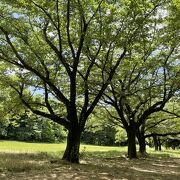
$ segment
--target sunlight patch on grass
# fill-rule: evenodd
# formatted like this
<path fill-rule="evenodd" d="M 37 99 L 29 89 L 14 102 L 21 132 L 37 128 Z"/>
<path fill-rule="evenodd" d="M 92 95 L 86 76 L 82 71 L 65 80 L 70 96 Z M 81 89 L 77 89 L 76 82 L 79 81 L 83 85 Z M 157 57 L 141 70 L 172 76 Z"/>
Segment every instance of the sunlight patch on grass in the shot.
<path fill-rule="evenodd" d="M 86 145 L 82 144 L 81 146 L 81 150 L 86 149 L 84 150 L 89 152 L 102 151 L 100 152 L 114 151 L 125 152 L 127 149 L 127 147 L 117 147 L 103 146 L 88 145 Z"/>
<path fill-rule="evenodd" d="M 155 170 L 149 170 L 142 168 L 144 169 L 136 167 L 131 167 L 131 169 L 142 172 L 147 172 L 154 173 L 158 172 Z"/>
<path fill-rule="evenodd" d="M 11 141 L 0 141 L 0 152 L 17 152 L 21 153 L 28 152 L 26 153 L 43 152 L 55 152 L 64 151 L 65 149 L 66 144 L 64 143 L 57 144 L 43 143 L 29 143 L 25 142 Z"/>
<path fill-rule="evenodd" d="M 151 156 L 156 157 L 180 157 L 180 150 L 177 150 L 165 149 L 163 147 L 162 151 L 155 151 L 154 149 L 150 148 L 148 148 L 147 151 Z"/>

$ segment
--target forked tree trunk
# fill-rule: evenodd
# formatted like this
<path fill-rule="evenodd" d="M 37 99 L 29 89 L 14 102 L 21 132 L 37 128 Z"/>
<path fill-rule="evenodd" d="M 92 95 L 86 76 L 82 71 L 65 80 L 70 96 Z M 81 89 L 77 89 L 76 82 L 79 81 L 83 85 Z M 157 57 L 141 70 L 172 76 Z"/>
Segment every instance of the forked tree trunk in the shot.
<path fill-rule="evenodd" d="M 81 134 L 78 128 L 77 130 L 75 129 L 71 130 L 69 130 L 67 140 L 66 150 L 65 151 L 62 159 L 65 160 L 66 160 L 72 163 L 79 163 L 79 156 L 80 142 L 80 138 Z"/>
<path fill-rule="evenodd" d="M 136 145 L 136 139 L 135 141 L 136 137 L 136 132 L 134 128 L 129 128 L 127 132 L 128 138 L 128 158 L 132 159 L 133 158 L 137 158 Z"/>

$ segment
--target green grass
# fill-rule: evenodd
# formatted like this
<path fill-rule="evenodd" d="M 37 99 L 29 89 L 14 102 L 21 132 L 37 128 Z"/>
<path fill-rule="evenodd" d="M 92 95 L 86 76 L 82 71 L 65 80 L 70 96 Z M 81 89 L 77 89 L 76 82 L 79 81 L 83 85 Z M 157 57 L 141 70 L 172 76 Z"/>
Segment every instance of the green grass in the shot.
<path fill-rule="evenodd" d="M 155 152 L 153 149 L 149 148 L 147 150 L 150 155 L 145 159 L 142 158 L 133 160 L 126 160 L 127 147 L 116 147 L 98 146 L 88 145 L 82 144 L 80 152 L 81 164 L 79 165 L 70 164 L 61 160 L 60 160 L 65 149 L 66 144 L 64 143 L 57 144 L 39 143 L 31 143 L 12 141 L 0 141 L 0 179 L 26 179 L 27 177 L 30 179 L 50 179 L 56 176 L 61 176 L 61 179 L 75 179 L 76 177 L 80 179 L 124 179 L 164 179 L 169 178 L 171 179 L 179 177 L 180 173 L 180 160 L 179 162 L 180 154 L 180 150 L 169 150 L 163 149 L 162 152 Z"/>
<path fill-rule="evenodd" d="M 26 142 L 12 141 L 0 141 L 0 152 L 36 152 L 53 152 L 64 151 L 66 146 L 66 144 L 64 143 L 53 144 L 51 143 L 30 143 Z M 120 147 L 122 148 L 116 147 L 102 146 L 88 145 L 82 144 L 81 146 L 81 150 L 85 150 L 84 149 L 90 152 L 97 151 L 112 151 L 110 150 L 117 151 L 123 151 L 127 149 L 126 147 Z"/>
<path fill-rule="evenodd" d="M 66 145 L 65 143 L 54 144 L 48 143 L 31 143 L 15 141 L 0 141 L 0 153 L 2 152 L 7 154 L 23 154 L 21 153 L 30 154 L 47 154 L 47 156 L 56 158 L 62 156 L 63 153 L 65 149 Z M 120 147 L 122 148 L 117 147 L 99 146 L 92 145 L 88 145 L 82 144 L 80 148 L 80 153 L 81 158 L 87 156 L 87 157 L 94 156 L 99 157 L 103 157 L 109 154 L 109 156 L 114 155 L 118 153 L 123 154 L 125 154 L 127 150 L 127 147 Z"/>
<path fill-rule="evenodd" d="M 62 154 L 65 149 L 66 145 L 65 143 L 54 144 L 48 143 L 31 143 L 15 141 L 0 141 L 0 152 L 9 153 L 39 153 Z M 117 147 L 101 146 L 89 145 L 81 144 L 80 152 L 83 154 L 89 154 L 87 153 L 93 154 L 93 152 L 99 152 L 99 154 L 102 154 L 108 152 L 108 151 L 111 152 L 111 151 L 115 153 L 126 154 L 127 150 L 127 147 Z M 164 149 L 163 148 L 161 152 L 157 151 L 157 152 L 153 150 L 155 149 L 150 148 L 147 147 L 147 152 L 151 154 L 156 156 L 160 155 L 163 156 L 176 157 L 180 157 L 180 150 L 173 150 L 169 149 L 169 150 Z"/>
<path fill-rule="evenodd" d="M 64 151 L 65 147 L 65 143 L 58 144 L 42 143 L 29 143 L 25 142 L 11 141 L 0 141 L 0 152 L 19 152 L 23 153 L 24 152 L 28 153 L 45 152 L 53 152 Z"/>

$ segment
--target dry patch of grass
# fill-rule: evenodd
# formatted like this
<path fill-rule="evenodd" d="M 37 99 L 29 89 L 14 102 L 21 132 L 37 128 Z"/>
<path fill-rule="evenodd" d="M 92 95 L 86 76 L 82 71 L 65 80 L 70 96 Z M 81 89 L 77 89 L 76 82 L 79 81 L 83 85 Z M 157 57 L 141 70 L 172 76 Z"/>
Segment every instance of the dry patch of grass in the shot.
<path fill-rule="evenodd" d="M 118 151 L 113 151 L 95 152 L 89 151 L 91 152 L 83 152 L 82 157 L 81 164 L 78 165 L 74 164 L 69 164 L 67 161 L 57 160 L 60 155 L 54 154 L 42 153 L 38 154 L 28 153 L 27 154 L 3 153 L 0 154 L 0 179 L 9 180 L 26 180 L 57 179 L 63 180 L 70 179 L 92 180 L 97 179 L 111 180 L 127 179 L 131 180 L 135 179 L 144 180 L 149 179 L 156 180 L 160 179 L 164 180 L 178 180 L 180 176 L 180 158 L 176 157 L 170 157 L 169 151 L 166 155 L 154 154 L 146 159 L 142 159 L 130 160 L 126 159 L 124 152 Z"/>

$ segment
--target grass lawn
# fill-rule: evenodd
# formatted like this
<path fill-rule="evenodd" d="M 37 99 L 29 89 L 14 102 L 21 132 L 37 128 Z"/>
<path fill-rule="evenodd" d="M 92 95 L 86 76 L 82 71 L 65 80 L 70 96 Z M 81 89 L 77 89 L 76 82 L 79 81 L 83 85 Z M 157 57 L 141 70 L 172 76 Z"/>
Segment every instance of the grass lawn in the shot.
<path fill-rule="evenodd" d="M 35 180 L 48 179 L 80 179 L 84 180 L 93 179 L 115 179 L 143 179 L 141 180 L 148 179 L 163 179 L 161 180 L 167 179 L 172 180 L 176 179 L 178 180 L 180 176 L 180 150 L 165 150 L 164 148 L 162 152 L 156 152 L 152 149 L 148 149 L 149 156 L 145 159 L 142 158 L 134 160 L 130 160 L 126 159 L 126 155 L 127 147 L 107 147 L 103 146 L 81 145 L 81 164 L 77 165 L 68 163 L 60 159 L 65 148 L 65 144 L 26 143 L 25 142 L 7 141 L 0 141 L 0 179 L 10 180 L 11 179 L 31 179 Z"/>

